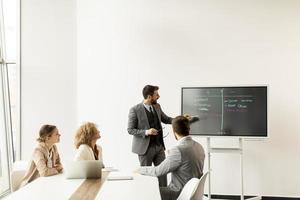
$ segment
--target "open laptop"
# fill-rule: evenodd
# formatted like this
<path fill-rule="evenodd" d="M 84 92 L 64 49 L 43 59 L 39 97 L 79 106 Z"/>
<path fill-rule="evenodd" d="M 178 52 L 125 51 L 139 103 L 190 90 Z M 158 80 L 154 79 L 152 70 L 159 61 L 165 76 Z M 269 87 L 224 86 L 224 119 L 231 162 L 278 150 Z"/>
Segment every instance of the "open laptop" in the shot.
<path fill-rule="evenodd" d="M 92 178 L 96 179 L 101 178 L 103 165 L 102 161 L 96 160 L 88 160 L 84 161 L 71 161 L 67 163 L 66 162 L 65 171 L 65 175 L 67 179 L 92 179 Z"/>

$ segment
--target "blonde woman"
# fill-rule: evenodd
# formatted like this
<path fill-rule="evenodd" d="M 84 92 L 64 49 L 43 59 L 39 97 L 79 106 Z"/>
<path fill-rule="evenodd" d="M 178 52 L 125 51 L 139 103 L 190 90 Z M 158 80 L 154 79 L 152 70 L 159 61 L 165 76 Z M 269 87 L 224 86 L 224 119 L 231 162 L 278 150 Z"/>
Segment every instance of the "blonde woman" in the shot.
<path fill-rule="evenodd" d="M 102 150 L 101 146 L 96 144 L 97 140 L 101 138 L 100 133 L 100 132 L 97 128 L 96 124 L 89 122 L 86 123 L 80 126 L 76 133 L 75 138 L 75 146 L 77 150 L 76 153 L 74 161 L 89 160 L 98 160 L 103 162 L 102 155 Z"/>
<path fill-rule="evenodd" d="M 61 163 L 59 154 L 56 147 L 55 143 L 59 143 L 61 134 L 60 136 L 58 129 L 53 125 L 43 125 L 39 132 L 39 138 L 36 140 L 39 142 L 33 153 L 32 158 L 29 164 L 29 167 L 22 180 L 20 187 L 21 187 L 41 176 L 49 176 L 58 174 L 62 172 L 63 168 Z"/>

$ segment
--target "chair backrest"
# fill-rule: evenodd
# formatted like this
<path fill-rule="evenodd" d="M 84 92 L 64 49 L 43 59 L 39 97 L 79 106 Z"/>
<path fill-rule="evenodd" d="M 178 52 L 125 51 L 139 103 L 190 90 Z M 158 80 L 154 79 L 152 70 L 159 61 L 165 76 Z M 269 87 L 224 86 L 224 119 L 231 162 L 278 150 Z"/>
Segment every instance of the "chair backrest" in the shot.
<path fill-rule="evenodd" d="M 12 192 L 16 191 L 19 187 L 24 176 L 25 175 L 28 163 L 27 161 L 16 161 L 13 165 L 12 170 L 10 175 L 11 179 L 11 190 Z"/>
<path fill-rule="evenodd" d="M 204 190 L 204 186 L 205 182 L 208 172 L 204 173 L 200 179 L 196 178 L 193 178 L 188 181 L 183 188 L 177 200 L 202 200 L 203 198 Z"/>
<path fill-rule="evenodd" d="M 186 183 L 181 192 L 178 198 L 176 199 L 179 200 L 190 200 L 191 198 L 194 194 L 196 190 L 200 180 L 197 178 L 193 178 L 191 179 Z"/>
<path fill-rule="evenodd" d="M 196 190 L 191 199 L 192 200 L 202 200 L 203 198 L 204 193 L 204 189 L 206 178 L 209 172 L 206 172 L 206 173 L 201 176 L 203 177 L 201 177 L 198 185 Z"/>

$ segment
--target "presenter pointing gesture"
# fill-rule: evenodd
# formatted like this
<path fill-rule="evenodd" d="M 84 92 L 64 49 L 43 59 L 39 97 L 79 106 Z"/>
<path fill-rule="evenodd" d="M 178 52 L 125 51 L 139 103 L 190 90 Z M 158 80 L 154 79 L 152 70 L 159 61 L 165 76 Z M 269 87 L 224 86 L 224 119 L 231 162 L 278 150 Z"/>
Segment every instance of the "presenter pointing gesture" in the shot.
<path fill-rule="evenodd" d="M 158 86 L 146 85 L 143 89 L 142 93 L 144 98 L 142 102 L 132 107 L 129 112 L 128 119 L 128 134 L 133 135 L 132 148 L 132 152 L 138 154 L 139 161 L 141 166 L 151 166 L 153 162 L 154 166 L 156 166 L 160 164 L 165 158 L 165 147 L 163 139 L 163 131 L 161 123 L 162 122 L 166 124 L 171 124 L 173 119 L 165 114 L 162 110 L 160 104 L 156 103 L 160 96 L 158 92 L 159 88 Z M 160 186 L 167 186 L 167 176 L 162 176 L 158 177 Z"/>
<path fill-rule="evenodd" d="M 165 158 L 165 147 L 163 137 L 163 129 L 161 123 L 167 124 L 171 124 L 173 119 L 165 114 L 162 110 L 160 104 L 156 102 L 160 97 L 158 92 L 159 88 L 158 86 L 147 85 L 143 88 L 142 93 L 144 98 L 142 102 L 132 107 L 129 112 L 128 119 L 128 133 L 133 136 L 132 147 L 132 152 L 137 154 L 140 162 L 140 166 L 150 166 L 154 163 L 154 166 L 158 166 Z M 167 186 L 167 180 L 166 176 L 159 177 L 159 186 Z M 190 115 L 185 115 L 190 121 L 194 119 Z"/>

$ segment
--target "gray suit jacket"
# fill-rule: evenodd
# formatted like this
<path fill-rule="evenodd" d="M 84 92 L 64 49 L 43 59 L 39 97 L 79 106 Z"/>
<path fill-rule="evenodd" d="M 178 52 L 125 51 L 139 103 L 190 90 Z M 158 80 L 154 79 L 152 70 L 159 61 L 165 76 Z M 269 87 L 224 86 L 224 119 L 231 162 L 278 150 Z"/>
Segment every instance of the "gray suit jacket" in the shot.
<path fill-rule="evenodd" d="M 138 172 L 144 175 L 157 176 L 165 175 L 171 171 L 171 181 L 168 187 L 172 190 L 176 192 L 180 192 L 185 184 L 193 177 L 197 178 L 201 177 L 203 173 L 203 169 L 205 154 L 203 147 L 197 142 L 193 140 L 190 136 L 186 136 L 179 141 L 177 146 L 171 149 L 165 160 L 159 165 L 155 167 L 143 167 L 139 168 Z"/>
<path fill-rule="evenodd" d="M 145 134 L 147 130 L 151 128 L 149 124 L 146 112 L 143 103 L 141 103 L 132 107 L 129 112 L 128 119 L 128 128 L 127 128 L 129 135 L 133 135 L 132 148 L 132 152 L 141 155 L 145 154 L 148 148 L 150 140 L 150 137 Z M 152 106 L 155 110 L 158 116 L 159 120 L 159 122 L 162 122 L 166 124 L 171 124 L 172 122 L 172 118 L 167 116 L 162 110 L 159 104 L 156 104 Z"/>

